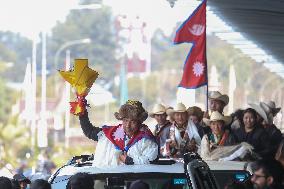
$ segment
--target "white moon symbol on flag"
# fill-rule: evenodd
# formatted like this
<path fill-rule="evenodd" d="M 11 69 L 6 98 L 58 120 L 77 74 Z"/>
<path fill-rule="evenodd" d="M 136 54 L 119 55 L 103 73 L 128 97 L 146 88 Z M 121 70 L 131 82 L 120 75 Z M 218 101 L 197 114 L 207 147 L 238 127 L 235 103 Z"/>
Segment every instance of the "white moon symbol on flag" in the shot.
<path fill-rule="evenodd" d="M 193 65 L 193 72 L 196 77 L 198 77 L 202 75 L 204 71 L 204 66 L 202 62 L 197 61 L 197 63 L 196 61 Z"/>
<path fill-rule="evenodd" d="M 199 36 L 204 32 L 205 28 L 205 26 L 200 24 L 195 24 L 191 27 L 193 28 L 188 28 L 189 32 L 193 34 L 194 35 Z"/>

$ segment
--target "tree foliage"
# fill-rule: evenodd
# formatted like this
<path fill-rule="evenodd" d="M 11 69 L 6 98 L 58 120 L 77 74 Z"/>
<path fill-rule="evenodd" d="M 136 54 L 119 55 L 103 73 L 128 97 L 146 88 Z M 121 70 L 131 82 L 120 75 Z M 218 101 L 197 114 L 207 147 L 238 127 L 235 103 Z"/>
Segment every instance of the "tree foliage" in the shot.
<path fill-rule="evenodd" d="M 11 81 L 23 81 L 26 65 L 28 57 L 29 58 L 31 58 L 32 46 L 32 41 L 25 37 L 23 37 L 19 34 L 7 31 L 8 32 L 4 32 L 0 31 L 0 61 L 4 63 L 7 62 L 12 62 L 13 66 L 8 69 L 3 73 L 1 73 L 1 76 Z"/>
<path fill-rule="evenodd" d="M 49 58 L 48 62 L 56 64 L 54 61 L 55 57 L 54 57 L 57 52 L 63 45 L 75 40 L 85 39 L 88 38 L 92 41 L 88 44 L 81 44 L 71 45 L 65 48 L 63 52 L 60 53 L 60 60 L 58 64 L 57 68 L 64 68 L 63 64 L 65 56 L 65 50 L 69 49 L 71 52 L 71 60 L 75 58 L 88 58 L 91 65 L 101 73 L 100 77 L 109 77 L 113 75 L 115 69 L 110 69 L 116 64 L 115 53 L 116 45 L 112 17 L 110 11 L 106 7 L 101 9 L 93 10 L 72 10 L 66 19 L 65 23 L 59 23 L 54 27 L 52 31 L 52 35 L 49 39 L 48 47 L 49 49 Z M 51 69 L 55 69 L 51 65 Z"/>

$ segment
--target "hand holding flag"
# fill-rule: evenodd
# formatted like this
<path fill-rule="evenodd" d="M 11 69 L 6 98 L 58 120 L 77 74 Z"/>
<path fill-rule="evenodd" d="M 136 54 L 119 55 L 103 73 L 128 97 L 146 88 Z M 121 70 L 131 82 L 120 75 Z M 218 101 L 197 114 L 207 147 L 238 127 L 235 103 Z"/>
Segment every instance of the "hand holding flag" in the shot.
<path fill-rule="evenodd" d="M 75 115 L 80 115 L 84 113 L 86 109 L 87 103 L 85 98 L 87 95 L 92 85 L 95 81 L 99 75 L 98 72 L 88 67 L 88 59 L 75 59 L 74 69 L 69 71 L 61 71 L 59 70 L 60 75 L 68 82 L 70 83 L 73 88 L 75 88 L 76 92 L 77 98 L 75 102 L 70 102 L 71 110 L 69 111 Z"/>

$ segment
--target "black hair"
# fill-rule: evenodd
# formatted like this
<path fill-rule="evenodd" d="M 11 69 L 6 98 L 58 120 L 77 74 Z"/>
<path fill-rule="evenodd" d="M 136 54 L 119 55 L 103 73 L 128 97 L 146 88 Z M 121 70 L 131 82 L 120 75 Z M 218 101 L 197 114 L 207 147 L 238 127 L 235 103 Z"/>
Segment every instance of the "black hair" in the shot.
<path fill-rule="evenodd" d="M 243 109 L 242 118 L 240 121 L 241 121 L 241 125 L 244 126 L 243 118 L 245 114 L 245 113 L 249 113 L 253 115 L 251 116 L 253 116 L 255 121 L 255 125 L 253 126 L 256 126 L 257 122 L 257 113 L 254 109 L 250 108 L 248 108 L 244 110 Z"/>
<path fill-rule="evenodd" d="M 233 121 L 236 117 L 236 119 L 241 121 L 242 119 L 244 110 L 240 109 L 237 109 L 236 111 L 231 114 L 231 116 L 233 119 Z"/>
<path fill-rule="evenodd" d="M 12 187 L 14 189 L 21 189 L 20 185 L 18 180 L 14 179 L 11 179 Z"/>
<path fill-rule="evenodd" d="M 258 161 L 254 162 L 253 167 L 252 167 L 255 171 L 261 169 L 266 177 L 270 177 L 269 176 L 273 177 L 273 185 L 277 185 L 281 184 L 282 180 L 283 178 L 284 180 L 284 170 L 281 164 L 281 163 L 274 159 L 270 158 L 263 158 L 265 159 L 256 160 Z"/>
<path fill-rule="evenodd" d="M 87 173 L 76 173 L 75 175 L 71 176 L 66 187 L 66 189 L 71 189 L 69 188 L 76 189 L 93 189 L 94 187 L 94 181 L 91 175 Z"/>
<path fill-rule="evenodd" d="M 9 178 L 1 176 L 0 179 L 0 188 L 3 189 L 12 189 L 12 183 Z"/>
<path fill-rule="evenodd" d="M 51 189 L 51 187 L 50 183 L 47 183 L 49 182 L 43 179 L 38 179 L 34 181 L 31 183 L 30 189 Z"/>
<path fill-rule="evenodd" d="M 137 181 L 133 181 L 130 186 L 129 189 L 149 189 L 150 188 L 148 184 L 145 182 L 141 180 L 135 180 Z"/>

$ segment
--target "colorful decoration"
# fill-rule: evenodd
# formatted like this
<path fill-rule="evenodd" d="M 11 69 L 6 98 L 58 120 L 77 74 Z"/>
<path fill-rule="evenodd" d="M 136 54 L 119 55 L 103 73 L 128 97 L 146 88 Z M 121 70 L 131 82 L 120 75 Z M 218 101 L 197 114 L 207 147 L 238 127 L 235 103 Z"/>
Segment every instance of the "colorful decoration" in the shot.
<path fill-rule="evenodd" d="M 99 75 L 98 72 L 88 67 L 88 59 L 75 59 L 74 69 L 73 69 L 69 71 L 61 71 L 59 70 L 60 75 L 69 83 L 71 84 L 71 85 L 76 91 L 77 98 L 75 102 L 70 102 L 70 106 L 71 106 L 70 112 L 75 115 L 80 115 L 84 113 L 86 109 L 86 106 L 88 106 L 87 102 L 85 98 L 87 95 L 92 85 L 95 81 Z"/>

